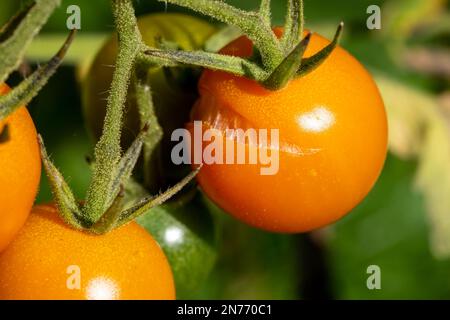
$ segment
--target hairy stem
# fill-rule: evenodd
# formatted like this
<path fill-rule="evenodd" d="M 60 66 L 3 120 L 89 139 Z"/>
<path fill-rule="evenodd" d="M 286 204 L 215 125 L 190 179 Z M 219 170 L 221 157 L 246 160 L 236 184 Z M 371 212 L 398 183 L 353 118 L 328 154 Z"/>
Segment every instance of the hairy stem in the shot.
<path fill-rule="evenodd" d="M 303 10 L 303 0 L 289 0 L 288 9 L 285 23 L 284 28 L 284 32 L 283 36 L 281 40 L 282 46 L 285 52 L 290 52 L 299 42 L 303 32 L 303 25 L 304 21 Z"/>
<path fill-rule="evenodd" d="M 107 194 L 107 191 L 111 189 L 114 180 L 115 170 L 121 158 L 121 151 L 120 142 L 122 122 L 124 105 L 126 100 L 130 78 L 136 56 L 139 50 L 141 39 L 136 20 L 134 9 L 132 4 L 132 0 L 112 0 L 112 6 L 115 22 L 119 37 L 119 46 L 115 69 L 111 86 L 112 89 L 108 98 L 107 108 L 102 135 L 95 149 L 95 164 L 93 172 L 93 179 L 86 196 L 86 204 L 83 209 L 83 213 L 92 223 L 96 222 L 109 207 L 108 200 L 112 196 Z"/>
<path fill-rule="evenodd" d="M 260 14 L 263 19 L 264 22 L 270 26 L 271 26 L 271 0 L 261 0 L 260 9 Z"/>
<path fill-rule="evenodd" d="M 138 107 L 141 125 L 142 127 L 147 126 L 148 128 L 148 132 L 144 141 L 143 149 L 144 167 L 144 182 L 147 189 L 151 192 L 157 192 L 159 176 L 158 175 L 158 171 L 160 160 L 159 154 L 160 150 L 160 145 L 163 135 L 163 131 L 159 123 L 155 113 L 155 108 L 152 97 L 151 89 L 147 77 L 147 68 L 142 67 L 137 63 L 135 73 L 134 86 L 136 99 L 136 103 Z"/>
<path fill-rule="evenodd" d="M 265 19 L 259 13 L 242 11 L 219 0 L 157 0 L 189 8 L 193 10 L 209 16 L 228 24 L 237 26 L 252 40 L 255 46 L 260 51 L 264 66 L 269 70 L 273 70 L 280 63 L 283 58 L 283 52 L 279 42 L 272 30 L 270 24 L 265 23 Z"/>
<path fill-rule="evenodd" d="M 243 76 L 258 81 L 262 81 L 266 79 L 268 75 L 263 69 L 254 63 L 242 58 L 201 51 L 164 50 L 147 47 L 143 54 L 139 55 L 140 60 L 149 64 L 157 62 L 161 65 L 166 66 L 175 66 L 179 64 L 189 65 L 203 67 L 211 69 L 224 71 L 239 76 Z"/>

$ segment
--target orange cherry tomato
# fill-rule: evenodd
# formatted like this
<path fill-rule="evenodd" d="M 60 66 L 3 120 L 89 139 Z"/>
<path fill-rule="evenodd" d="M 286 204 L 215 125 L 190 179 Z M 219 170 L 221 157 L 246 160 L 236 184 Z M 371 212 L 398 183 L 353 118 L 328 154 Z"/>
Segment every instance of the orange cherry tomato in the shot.
<path fill-rule="evenodd" d="M 10 245 L 0 256 L 0 299 L 74 299 L 78 300 L 91 299 L 175 299 L 175 291 L 171 269 L 160 247 L 148 233 L 134 222 L 100 236 L 92 235 L 69 228 L 59 217 L 57 210 L 53 205 L 35 206 L 27 222 Z"/>
<path fill-rule="evenodd" d="M 3 120 L 0 120 L 0 133 L 8 124 L 9 132 L 9 140 L 0 144 L 0 253 L 7 246 L 25 222 L 31 209 L 37 193 L 40 179 L 41 169 L 41 163 L 36 130 L 32 120 L 26 108 L 21 107 Z M 0 84 L 0 95 L 4 94 L 10 90 L 8 86 L 4 84 Z"/>
<path fill-rule="evenodd" d="M 341 47 L 337 47 L 324 63 L 311 73 L 303 77 L 294 79 L 283 89 L 274 92 L 265 89 L 254 81 L 221 72 L 208 70 L 204 72 L 199 83 L 200 98 L 193 111 L 193 120 L 203 121 L 203 127 L 219 129 L 230 128 L 279 129 L 279 167 L 275 175 L 261 175 L 262 164 L 206 164 L 198 175 L 199 183 L 206 194 L 222 208 L 240 220 L 256 227 L 270 231 L 291 233 L 308 231 L 332 223 L 350 211 L 366 196 L 376 182 L 384 163 L 387 151 L 387 119 L 382 99 L 373 78 L 356 59 Z M 243 36 L 223 49 L 221 53 L 238 56 L 251 56 L 253 44 Z M 309 57 L 330 43 L 326 38 L 314 33 L 304 56 Z M 241 141 L 248 152 L 259 145 Z"/>

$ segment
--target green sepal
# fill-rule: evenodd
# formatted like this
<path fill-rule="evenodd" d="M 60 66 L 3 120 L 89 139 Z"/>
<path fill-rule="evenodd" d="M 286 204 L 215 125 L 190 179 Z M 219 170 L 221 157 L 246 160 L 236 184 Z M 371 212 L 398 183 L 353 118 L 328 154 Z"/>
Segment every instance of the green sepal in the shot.
<path fill-rule="evenodd" d="M 110 206 L 121 190 L 123 185 L 125 185 L 132 174 L 134 168 L 140 156 L 143 144 L 149 129 L 148 125 L 145 125 L 144 127 L 122 157 L 120 161 L 115 169 L 116 174 L 112 182 L 111 187 L 107 194 L 111 197 L 107 201 L 107 205 Z"/>
<path fill-rule="evenodd" d="M 0 43 L 1 43 L 11 37 L 16 29 L 27 15 L 31 9 L 32 8 L 36 5 L 36 2 L 32 1 L 25 6 L 3 25 L 0 29 Z"/>
<path fill-rule="evenodd" d="M 132 220 L 145 213 L 152 208 L 159 205 L 163 204 L 179 192 L 189 183 L 193 180 L 198 173 L 201 168 L 200 167 L 194 171 L 193 171 L 178 183 L 164 192 L 156 196 L 144 198 L 136 204 L 123 212 L 117 224 L 117 226 L 123 225 Z"/>
<path fill-rule="evenodd" d="M 307 58 L 303 59 L 299 69 L 296 76 L 304 76 L 314 70 L 322 64 L 330 55 L 339 43 L 344 25 L 342 21 L 338 27 L 332 42 L 312 57 Z"/>
<path fill-rule="evenodd" d="M 266 88 L 270 90 L 278 90 L 286 86 L 289 82 L 296 74 L 300 66 L 302 61 L 302 57 L 310 41 L 311 33 L 308 33 L 306 36 L 293 50 L 285 59 L 274 71 L 267 80 L 266 80 L 261 84 Z"/>
<path fill-rule="evenodd" d="M 123 209 L 124 205 L 124 200 L 125 194 L 123 186 L 121 186 L 118 194 L 117 194 L 110 207 L 105 213 L 89 230 L 91 232 L 95 234 L 101 235 L 107 233 L 113 229 L 119 219 Z"/>
<path fill-rule="evenodd" d="M 47 153 L 42 137 L 39 134 L 38 139 L 40 147 L 41 156 L 46 174 L 48 178 L 51 189 L 62 219 L 71 226 L 76 229 L 83 229 L 85 226 L 83 222 L 80 208 L 70 188 L 66 182 L 63 176 L 51 161 Z"/>
<path fill-rule="evenodd" d="M 28 104 L 39 92 L 46 84 L 50 78 L 56 71 L 70 46 L 73 40 L 76 30 L 72 30 L 63 45 L 57 53 L 48 63 L 34 71 L 29 77 L 24 80 L 16 87 L 3 96 L 0 96 L 0 120 L 5 118 L 21 106 Z"/>
<path fill-rule="evenodd" d="M 0 82 L 4 82 L 10 73 L 17 68 L 22 60 L 27 49 L 33 39 L 40 30 L 54 10 L 60 5 L 61 0 L 36 0 L 34 4 L 30 7 L 25 7 L 24 11 L 20 12 L 13 20 L 2 29 L 2 37 L 3 41 L 0 44 L 0 50 L 2 58 L 0 61 Z"/>

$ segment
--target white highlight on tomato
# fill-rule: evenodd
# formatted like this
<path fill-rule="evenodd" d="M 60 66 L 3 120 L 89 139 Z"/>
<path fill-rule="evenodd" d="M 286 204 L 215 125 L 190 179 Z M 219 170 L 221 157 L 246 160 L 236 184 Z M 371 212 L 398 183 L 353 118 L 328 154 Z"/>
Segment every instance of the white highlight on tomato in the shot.
<path fill-rule="evenodd" d="M 322 132 L 330 128 L 335 122 L 335 117 L 333 113 L 329 111 L 326 107 L 322 106 L 318 106 L 311 111 L 303 114 L 298 117 L 298 123 L 303 130 L 307 132 L 313 132 L 317 133 Z"/>
<path fill-rule="evenodd" d="M 116 283 L 112 280 L 108 278 L 104 277 L 99 277 L 90 281 L 88 285 L 86 290 L 87 294 L 87 300 L 115 300 L 119 299 L 120 292 Z"/>

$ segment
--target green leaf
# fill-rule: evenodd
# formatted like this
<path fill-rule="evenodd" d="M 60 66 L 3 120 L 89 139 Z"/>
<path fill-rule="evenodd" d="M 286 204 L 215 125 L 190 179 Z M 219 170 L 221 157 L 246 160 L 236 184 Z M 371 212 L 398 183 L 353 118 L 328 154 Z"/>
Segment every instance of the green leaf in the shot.
<path fill-rule="evenodd" d="M 439 107 L 437 100 L 433 97 L 381 75 L 377 75 L 377 81 L 387 108 L 390 131 L 389 144 L 392 151 L 398 155 L 407 158 L 417 158 L 419 162 L 416 180 L 416 185 L 424 196 L 431 230 L 430 238 L 432 251 L 437 258 L 450 258 L 450 200 L 448 196 L 450 189 L 450 116 L 445 114 Z"/>

